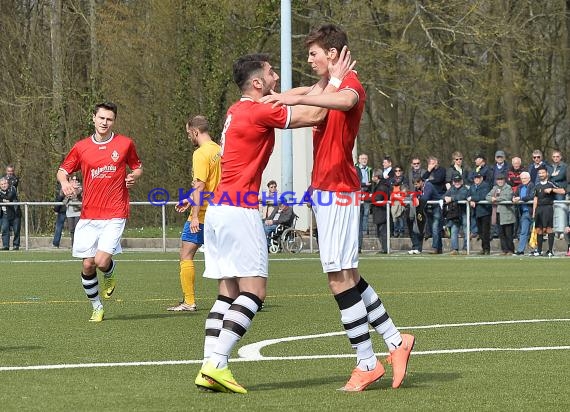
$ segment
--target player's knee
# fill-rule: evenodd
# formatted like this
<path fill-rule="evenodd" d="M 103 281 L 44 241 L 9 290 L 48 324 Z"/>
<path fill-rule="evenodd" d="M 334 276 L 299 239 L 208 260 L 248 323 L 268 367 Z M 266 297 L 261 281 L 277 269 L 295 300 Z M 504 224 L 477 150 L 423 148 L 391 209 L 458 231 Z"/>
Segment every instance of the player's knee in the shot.
<path fill-rule="evenodd" d="M 111 261 L 111 257 L 103 256 L 95 256 L 94 261 L 94 265 L 98 268 L 102 270 L 106 270 L 109 268 Z"/>
<path fill-rule="evenodd" d="M 96 273 L 96 265 L 93 259 L 84 259 L 83 262 L 83 273 L 86 275 L 92 275 Z"/>

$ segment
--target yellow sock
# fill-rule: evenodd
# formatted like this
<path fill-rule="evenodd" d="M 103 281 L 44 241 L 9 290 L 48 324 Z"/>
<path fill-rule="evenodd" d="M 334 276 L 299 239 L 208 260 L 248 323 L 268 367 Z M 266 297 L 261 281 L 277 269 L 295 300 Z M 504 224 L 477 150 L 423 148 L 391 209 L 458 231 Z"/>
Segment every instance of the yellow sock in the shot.
<path fill-rule="evenodd" d="M 194 262 L 191 260 L 181 260 L 180 263 L 180 277 L 181 285 L 184 296 L 184 302 L 190 305 L 195 304 L 195 273 Z"/>

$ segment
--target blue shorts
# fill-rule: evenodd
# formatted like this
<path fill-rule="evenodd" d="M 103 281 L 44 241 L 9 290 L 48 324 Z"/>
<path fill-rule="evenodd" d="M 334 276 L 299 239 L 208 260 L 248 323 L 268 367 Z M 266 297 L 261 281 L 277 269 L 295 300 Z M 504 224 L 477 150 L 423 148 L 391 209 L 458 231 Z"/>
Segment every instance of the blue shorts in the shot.
<path fill-rule="evenodd" d="M 195 244 L 200 245 L 204 244 L 204 225 L 200 223 L 199 226 L 199 231 L 196 233 L 192 233 L 190 230 L 190 223 L 191 222 L 187 221 L 184 226 L 181 237 L 181 241 L 190 242 Z"/>

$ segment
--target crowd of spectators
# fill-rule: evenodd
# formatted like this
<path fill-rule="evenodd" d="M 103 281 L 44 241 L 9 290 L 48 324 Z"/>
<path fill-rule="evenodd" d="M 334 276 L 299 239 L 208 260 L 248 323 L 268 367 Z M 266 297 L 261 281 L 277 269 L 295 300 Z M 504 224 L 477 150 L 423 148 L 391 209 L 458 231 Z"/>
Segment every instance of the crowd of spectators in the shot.
<path fill-rule="evenodd" d="M 5 174 L 0 177 L 0 224 L 2 240 L 2 251 L 9 251 L 11 243 L 11 250 L 16 251 L 20 249 L 20 237 L 22 217 L 22 207 L 16 203 L 20 202 L 18 191 L 20 180 L 15 171 L 15 166 L 9 163 L 5 169 Z M 76 195 L 72 198 L 64 196 L 59 185 L 56 191 L 55 201 L 63 203 L 60 205 L 56 205 L 52 208 L 56 214 L 54 236 L 52 243 L 54 247 L 59 248 L 64 226 L 66 222 L 71 236 L 71 244 L 73 244 L 75 227 L 79 219 L 81 211 L 82 190 L 80 178 L 75 174 L 69 178 L 76 189 Z"/>
<path fill-rule="evenodd" d="M 363 203 L 361 210 L 359 249 L 362 249 L 363 236 L 370 233 L 368 226 L 370 214 L 380 243 L 380 253 L 388 253 L 387 237 L 410 237 L 412 246 L 408 253 L 413 255 L 423 253 L 423 240 L 431 239 L 430 254 L 444 254 L 442 237 L 450 237 L 450 255 L 467 254 L 467 234 L 470 233 L 472 241 L 481 241 L 481 254 L 491 254 L 491 240 L 499 238 L 500 249 L 496 251 L 503 255 L 524 255 L 526 251 L 532 256 L 553 256 L 554 238 L 566 239 L 568 244 L 565 255 L 570 257 L 570 215 L 568 205 L 561 201 L 568 200 L 568 185 L 570 172 L 559 149 L 552 151 L 550 161 L 545 160 L 540 150 L 534 150 L 525 167 L 523 158 L 516 156 L 508 159 L 504 150 L 496 150 L 493 162 L 488 162 L 484 153 L 477 153 L 468 161 L 459 150 L 452 153 L 447 167 L 441 164 L 437 157 L 431 155 L 424 164 L 418 156 L 412 157 L 409 166 L 394 164 L 390 156 L 383 156 L 381 167 L 375 168 L 370 165 L 368 155 L 363 153 L 359 155 L 355 167 L 361 182 L 361 191 L 370 194 Z M 539 237 L 538 246 L 530 247 L 528 243 L 534 228 Z M 543 240 L 548 240 L 548 249 L 543 253 L 542 248 Z M 390 199 L 390 213 L 382 200 Z"/>

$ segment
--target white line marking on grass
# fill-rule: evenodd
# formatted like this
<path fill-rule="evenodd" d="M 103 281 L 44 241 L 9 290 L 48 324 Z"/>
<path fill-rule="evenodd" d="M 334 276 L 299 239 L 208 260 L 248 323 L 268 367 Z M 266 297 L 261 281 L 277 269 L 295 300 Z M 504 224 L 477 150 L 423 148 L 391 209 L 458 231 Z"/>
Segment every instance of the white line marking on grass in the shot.
<path fill-rule="evenodd" d="M 252 359 L 262 359 L 261 350 L 266 347 L 277 343 L 318 338 L 345 335 L 344 331 L 341 332 L 333 332 L 313 335 L 295 336 L 282 338 L 270 339 L 243 346 L 238 350 L 238 354 L 241 358 Z M 520 320 L 493 321 L 487 322 L 474 322 L 466 323 L 444 324 L 425 325 L 419 326 L 401 327 L 400 330 L 427 329 L 447 328 L 456 327 L 481 326 L 508 324 L 536 323 L 553 322 L 568 322 L 570 319 L 563 318 L 565 319 L 542 319 Z"/>
<path fill-rule="evenodd" d="M 0 372 L 38 370 L 52 370 L 71 369 L 92 368 L 115 367 L 153 366 L 201 364 L 203 360 L 178 360 L 156 361 L 126 362 L 104 363 L 66 364 L 41 365 L 19 366 L 8 366 L 0 367 Z M 570 350 L 570 346 L 557 346 L 555 347 L 535 347 L 513 348 L 481 348 L 453 349 L 422 351 L 413 351 L 414 356 L 419 355 L 450 354 L 463 353 L 495 352 L 508 351 L 535 351 L 558 350 Z M 307 360 L 330 359 L 355 358 L 356 354 L 336 354 L 332 355 L 307 355 L 295 356 L 273 357 L 247 358 L 240 358 L 232 359 L 232 362 L 282 361 L 293 360 Z M 377 356 L 381 356 L 388 355 L 388 353 L 376 353 Z"/>
<path fill-rule="evenodd" d="M 344 335 L 345 331 L 312 335 L 298 336 L 266 340 L 242 347 L 238 352 L 240 358 L 232 359 L 233 362 L 275 361 L 290 360 L 305 360 L 328 359 L 354 358 L 356 354 L 310 355 L 275 357 L 263 357 L 260 352 L 261 348 L 277 343 L 299 340 Z M 69 364 L 36 365 L 22 366 L 0 366 L 0 372 L 36 370 L 54 370 L 69 369 L 115 367 L 150 366 L 181 365 L 200 364 L 204 361 L 200 360 L 176 360 L 154 361 L 124 362 Z M 555 346 L 551 347 L 540 346 L 536 347 L 510 348 L 479 348 L 447 349 L 423 351 L 414 351 L 414 355 L 430 355 L 445 354 L 514 351 L 536 351 L 559 350 L 570 350 L 570 346 Z M 407 327 L 401 329 L 428 329 L 450 327 L 495 325 L 504 324 L 555 322 L 566 322 L 570 319 L 535 319 L 533 320 L 518 320 L 445 324 L 426 325 Z M 389 354 L 381 352 L 376 356 L 384 356 Z"/>

